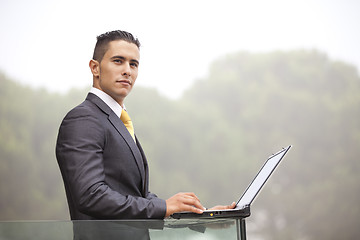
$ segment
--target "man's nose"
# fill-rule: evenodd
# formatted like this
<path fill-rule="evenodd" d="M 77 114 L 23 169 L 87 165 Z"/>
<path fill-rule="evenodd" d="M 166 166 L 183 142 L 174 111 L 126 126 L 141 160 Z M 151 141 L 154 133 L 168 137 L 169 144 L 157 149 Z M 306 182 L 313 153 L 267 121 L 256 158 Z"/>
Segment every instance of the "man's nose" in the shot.
<path fill-rule="evenodd" d="M 131 74 L 131 69 L 130 64 L 125 64 L 122 66 L 124 66 L 122 75 L 130 76 Z"/>

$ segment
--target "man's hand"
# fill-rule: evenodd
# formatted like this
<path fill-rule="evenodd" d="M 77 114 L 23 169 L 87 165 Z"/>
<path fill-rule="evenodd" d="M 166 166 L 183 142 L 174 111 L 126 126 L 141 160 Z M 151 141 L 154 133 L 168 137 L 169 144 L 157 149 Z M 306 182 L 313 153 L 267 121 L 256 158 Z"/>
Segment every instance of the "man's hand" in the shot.
<path fill-rule="evenodd" d="M 234 209 L 236 205 L 236 203 L 234 202 L 230 205 L 225 205 L 227 206 L 219 205 L 215 206 L 209 209 L 210 210 L 221 210 L 230 209 Z"/>
<path fill-rule="evenodd" d="M 206 209 L 201 205 L 200 201 L 197 196 L 193 193 L 177 193 L 177 194 L 173 196 L 166 200 L 166 207 L 167 205 L 166 213 L 165 217 L 169 217 L 172 214 L 176 212 L 188 211 L 200 214 Z"/>

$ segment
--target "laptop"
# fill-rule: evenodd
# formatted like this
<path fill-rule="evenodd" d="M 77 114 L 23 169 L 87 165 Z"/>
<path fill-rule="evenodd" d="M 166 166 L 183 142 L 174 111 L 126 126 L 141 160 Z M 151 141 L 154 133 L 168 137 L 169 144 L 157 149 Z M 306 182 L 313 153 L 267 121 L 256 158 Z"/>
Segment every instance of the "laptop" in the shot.
<path fill-rule="evenodd" d="M 175 219 L 201 218 L 232 218 L 230 217 L 238 218 L 242 218 L 250 216 L 250 206 L 266 182 L 284 157 L 291 147 L 291 144 L 289 146 L 276 153 L 271 155 L 266 161 L 250 184 L 246 189 L 237 202 L 235 209 L 217 210 L 206 210 L 201 214 L 190 212 L 180 212 L 172 214 L 171 217 Z"/>

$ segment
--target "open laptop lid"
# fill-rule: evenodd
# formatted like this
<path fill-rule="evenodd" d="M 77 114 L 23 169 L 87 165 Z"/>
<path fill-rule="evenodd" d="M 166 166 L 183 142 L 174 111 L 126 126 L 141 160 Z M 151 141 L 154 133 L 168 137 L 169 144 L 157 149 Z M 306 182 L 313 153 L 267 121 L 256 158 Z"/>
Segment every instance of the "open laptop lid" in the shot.
<path fill-rule="evenodd" d="M 258 194 L 275 169 L 288 151 L 290 149 L 291 145 L 270 156 L 265 162 L 259 171 L 250 184 L 244 192 L 238 201 L 234 209 L 216 210 L 205 210 L 202 214 L 198 214 L 191 212 L 180 212 L 172 214 L 171 217 L 176 219 L 199 218 L 225 218 L 229 217 L 244 218 L 250 216 L 250 206 L 251 204 Z"/>
<path fill-rule="evenodd" d="M 291 145 L 285 148 L 284 148 L 280 151 L 270 156 L 263 165 L 261 169 L 259 171 L 256 176 L 244 192 L 243 194 L 238 201 L 235 209 L 240 209 L 245 207 L 246 206 L 250 206 L 253 201 L 256 197 L 268 179 L 283 158 L 284 156 L 291 147 Z"/>

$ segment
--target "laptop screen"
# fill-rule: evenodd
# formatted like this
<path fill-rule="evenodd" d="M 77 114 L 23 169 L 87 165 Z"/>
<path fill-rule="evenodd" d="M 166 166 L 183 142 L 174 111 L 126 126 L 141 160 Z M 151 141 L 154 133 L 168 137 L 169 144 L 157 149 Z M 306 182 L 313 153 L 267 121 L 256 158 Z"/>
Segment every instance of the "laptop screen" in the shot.
<path fill-rule="evenodd" d="M 245 191 L 240 199 L 237 204 L 236 208 L 242 208 L 243 206 L 250 205 L 251 203 L 259 192 L 262 187 L 270 176 L 285 154 L 289 149 L 292 146 L 287 146 L 289 147 L 285 148 L 279 152 L 269 157 L 256 176 L 253 180 L 252 182 Z"/>

